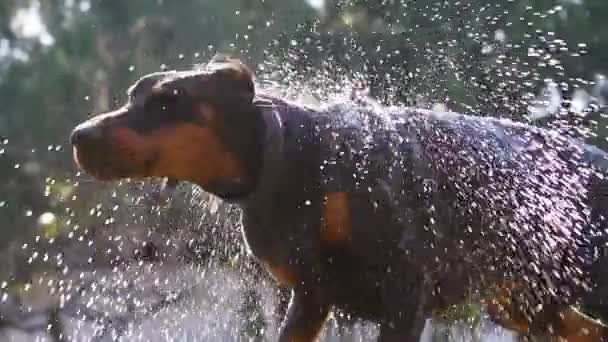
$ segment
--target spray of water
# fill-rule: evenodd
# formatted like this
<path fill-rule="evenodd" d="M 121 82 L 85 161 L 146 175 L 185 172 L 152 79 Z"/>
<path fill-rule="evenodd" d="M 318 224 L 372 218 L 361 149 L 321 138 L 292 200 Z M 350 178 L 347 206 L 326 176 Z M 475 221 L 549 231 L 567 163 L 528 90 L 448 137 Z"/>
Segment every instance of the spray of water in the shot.
<path fill-rule="evenodd" d="M 393 27 L 395 41 L 411 43 L 409 50 L 386 48 L 391 44 L 367 44 L 373 38 L 336 30 L 335 36 L 321 35 L 316 27 L 304 25 L 298 37 L 281 37 L 264 49 L 265 62 L 256 67 L 260 91 L 276 94 L 316 107 L 327 107 L 334 103 L 357 103 L 367 110 L 342 118 L 342 124 L 367 124 L 367 134 L 373 135 L 377 124 L 392 128 L 403 124 L 400 114 L 405 106 L 464 112 L 472 115 L 499 116 L 527 122 L 551 118 L 552 131 L 529 130 L 514 123 L 503 133 L 483 127 L 490 134 L 504 134 L 516 149 L 510 155 L 503 146 L 482 146 L 493 139 L 474 140 L 477 122 L 447 127 L 439 125 L 422 130 L 426 157 L 436 162 L 435 172 L 444 173 L 447 181 L 460 187 L 451 189 L 450 202 L 440 198 L 429 198 L 428 230 L 421 232 L 426 246 L 439 251 L 434 267 L 457 268 L 464 262 L 480 271 L 512 274 L 525 279 L 533 290 L 520 298 L 522 307 L 532 314 L 550 299 L 563 300 L 579 288 L 590 287 L 578 247 L 588 240 L 587 226 L 593 226 L 587 191 L 599 172 L 587 166 L 585 151 L 565 136 L 588 137 L 594 133 L 585 120 L 600 97 L 588 96 L 590 81 L 568 77 L 563 66 L 585 53 L 586 45 L 571 46 L 551 32 L 531 27 L 520 40 L 513 40 L 501 29 L 486 31 L 506 16 L 500 4 L 473 7 L 464 1 L 458 9 L 446 1 L 417 8 L 405 5 L 404 18 L 415 12 L 432 21 L 461 21 L 462 32 L 399 31 L 399 27 Z M 245 254 L 240 239 L 238 210 L 183 183 L 168 199 L 160 194 L 158 182 L 125 182 L 101 187 L 82 174 L 64 179 L 48 179 L 45 191 L 66 213 L 60 218 L 45 214 L 38 216 L 42 232 L 15 252 L 40 270 L 33 281 L 22 284 L 8 279 L 0 285 L 2 308 L 13 315 L 16 326 L 39 328 L 52 336 L 57 328 L 46 319 L 48 307 L 58 307 L 71 337 L 133 340 L 159 336 L 165 339 L 196 340 L 234 339 L 264 335 L 274 337 L 280 315 L 274 309 L 284 297 Z M 447 209 L 454 215 L 497 218 L 456 232 L 442 232 L 432 229 Z M 50 305 L 36 308 L 26 302 L 38 289 L 51 294 Z M 526 13 L 541 21 L 559 14 L 562 9 L 556 7 L 544 12 L 526 9 Z M 375 329 L 345 325 L 351 336 L 369 338 Z M 96 191 L 97 204 L 91 207 L 79 198 Z M 468 236 L 483 236 L 482 245 L 466 246 Z M 464 85 L 458 97 L 451 91 L 456 83 Z M 575 89 L 579 92 L 571 101 L 563 94 Z M 25 299 L 16 299 L 12 286 L 17 286 Z M 438 184 L 424 183 L 431 195 Z M 602 224 L 596 224 L 591 233 L 602 233 Z M 449 115 L 418 111 L 416 115 Z M 458 241 L 448 240 L 444 236 L 463 236 Z M 340 329 L 328 328 L 326 338 Z M 0 145 L 0 155 L 4 154 L 7 141 Z M 11 312 L 15 306 L 23 308 L 23 313 Z M 348 317 L 335 317 L 340 323 L 349 321 Z M 6 206 L 10 199 L 1 199 L 0 207 Z M 494 126 L 497 121 L 488 121 L 482 125 Z M 402 158 L 395 149 L 394 161 Z M 382 106 L 402 106 L 399 110 Z M 462 249 L 473 252 L 461 256 Z M 25 169 L 17 162 L 15 169 Z"/>

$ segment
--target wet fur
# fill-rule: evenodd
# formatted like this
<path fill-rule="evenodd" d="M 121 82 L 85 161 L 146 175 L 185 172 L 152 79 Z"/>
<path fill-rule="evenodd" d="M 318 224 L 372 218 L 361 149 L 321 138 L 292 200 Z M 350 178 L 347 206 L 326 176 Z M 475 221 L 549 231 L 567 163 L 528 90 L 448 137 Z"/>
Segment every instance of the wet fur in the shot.
<path fill-rule="evenodd" d="M 262 116 L 265 107 L 256 105 L 252 73 L 238 61 L 220 59 L 212 60 L 206 69 L 182 73 L 157 73 L 144 77 L 129 90 L 131 99 L 123 108 L 80 125 L 75 131 L 91 128 L 104 132 L 96 139 L 74 139 L 76 161 L 81 168 L 101 179 L 161 176 L 192 182 L 224 199 L 239 203 L 243 211 L 243 235 L 251 252 L 279 283 L 293 289 L 292 299 L 280 335 L 280 341 L 311 341 L 317 337 L 330 310 L 335 309 L 380 323 L 380 341 L 418 341 L 426 318 L 434 312 L 459 303 L 468 292 L 467 273 L 438 275 L 447 280 L 439 297 L 435 291 L 435 284 L 423 270 L 422 262 L 407 257 L 399 246 L 402 235 L 389 218 L 391 212 L 386 191 L 361 191 L 342 184 L 339 189 L 329 189 L 324 183 L 323 165 L 329 141 L 318 128 L 321 122 L 326 123 L 328 115 L 335 117 L 343 114 L 338 106 L 328 112 L 319 112 L 266 96 L 265 103 L 270 102 L 283 122 L 284 151 L 281 171 L 268 194 L 254 201 L 245 200 L 257 187 L 263 177 L 266 128 Z M 571 311 L 566 305 L 548 306 L 543 313 L 546 319 L 533 322 L 541 333 L 551 324 L 556 336 L 566 337 L 571 341 L 592 341 L 605 333 L 603 326 Z M 526 334 L 536 331 L 529 321 L 517 322 L 518 308 L 509 306 L 511 294 L 526 290 L 526 283 L 509 286 L 509 291 L 488 299 L 488 306 L 496 321 Z M 501 284 L 503 279 L 488 272 L 486 281 Z M 172 110 L 164 113 L 158 107 L 168 100 Z M 363 206 L 359 203 L 380 203 L 379 209 Z M 153 97 L 168 96 L 154 107 Z M 589 335 L 574 337 L 573 332 L 585 330 Z M 591 294 L 587 303 L 599 302 Z M 366 228 L 355 221 L 369 223 Z M 597 311 L 606 310 L 601 304 Z M 601 271 L 594 276 L 599 280 Z"/>

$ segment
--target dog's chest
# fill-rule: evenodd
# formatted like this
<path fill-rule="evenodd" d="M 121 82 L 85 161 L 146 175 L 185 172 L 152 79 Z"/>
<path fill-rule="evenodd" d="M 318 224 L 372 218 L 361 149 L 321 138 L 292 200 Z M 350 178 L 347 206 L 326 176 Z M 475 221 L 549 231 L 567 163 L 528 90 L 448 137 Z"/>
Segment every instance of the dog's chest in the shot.
<path fill-rule="evenodd" d="M 319 253 L 318 239 L 320 207 L 316 204 L 318 201 L 310 200 L 310 202 L 305 201 L 300 205 L 285 207 L 279 204 L 255 210 L 243 210 L 243 236 L 249 250 L 261 263 L 277 282 L 284 286 L 292 287 L 308 275 L 311 266 L 317 262 Z"/>

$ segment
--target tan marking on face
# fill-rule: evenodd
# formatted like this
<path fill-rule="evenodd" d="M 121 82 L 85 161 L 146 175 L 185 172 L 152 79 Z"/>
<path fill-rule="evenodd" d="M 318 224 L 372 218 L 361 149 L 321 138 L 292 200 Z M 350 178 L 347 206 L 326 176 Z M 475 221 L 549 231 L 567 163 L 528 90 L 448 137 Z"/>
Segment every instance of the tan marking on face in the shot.
<path fill-rule="evenodd" d="M 240 164 L 221 142 L 211 128 L 194 124 L 185 123 L 167 127 L 162 127 L 149 134 L 146 138 L 157 148 L 159 159 L 150 172 L 155 176 L 166 176 L 178 179 L 191 181 L 203 186 L 217 180 L 236 179 L 240 178 Z"/>
<path fill-rule="evenodd" d="M 200 104 L 196 109 L 201 118 L 201 124 L 183 122 L 159 127 L 145 134 L 141 134 L 127 127 L 114 127 L 111 132 L 111 141 L 115 164 L 122 164 L 130 172 L 124 177 L 148 177 L 152 176 L 167 177 L 193 182 L 204 187 L 216 180 L 233 180 L 241 177 L 241 165 L 227 149 L 215 134 L 214 128 L 217 117 L 210 107 Z"/>
<path fill-rule="evenodd" d="M 74 147 L 73 152 L 75 161 L 79 168 L 88 173 L 101 180 L 114 180 L 119 178 L 132 177 L 136 178 L 146 176 L 145 171 L 143 167 L 144 161 L 151 157 L 150 150 L 144 139 L 140 135 L 128 128 L 122 127 L 110 128 L 108 140 L 93 145 Z"/>
<path fill-rule="evenodd" d="M 280 265 L 271 263 L 267 261 L 263 261 L 263 264 L 266 269 L 271 275 L 276 282 L 285 287 L 293 287 L 297 285 L 298 279 L 296 273 L 286 265 Z"/>
<path fill-rule="evenodd" d="M 147 155 L 152 152 L 154 148 L 153 144 L 148 139 L 137 132 L 127 127 L 117 126 L 119 127 L 113 127 L 110 131 L 110 140 L 111 148 L 116 156 L 128 163 L 139 163 Z"/>
<path fill-rule="evenodd" d="M 329 192 L 325 194 L 322 210 L 321 239 L 323 241 L 331 243 L 339 243 L 347 241 L 350 239 L 352 231 L 352 218 L 350 208 L 348 201 L 348 194 L 345 192 Z"/>

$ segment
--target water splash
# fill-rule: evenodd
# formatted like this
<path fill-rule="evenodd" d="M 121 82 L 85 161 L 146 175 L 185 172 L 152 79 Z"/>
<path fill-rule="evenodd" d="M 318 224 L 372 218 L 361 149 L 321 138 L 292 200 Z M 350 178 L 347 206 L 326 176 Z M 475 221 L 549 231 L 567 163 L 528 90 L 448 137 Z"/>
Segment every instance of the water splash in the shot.
<path fill-rule="evenodd" d="M 60 302 L 62 307 L 74 310 L 68 323 L 75 336 L 105 336 L 111 339 L 144 339 L 149 335 L 188 340 L 226 336 L 237 338 L 240 328 L 232 325 L 238 315 L 238 295 L 259 279 L 240 278 L 260 271 L 244 255 L 240 242 L 238 210 L 184 185 L 169 199 L 157 195 L 158 183 L 127 182 L 101 188 L 84 175 L 49 180 L 44 195 L 53 198 L 58 220 L 56 228 L 45 211 L 15 208 L 24 218 L 40 219 L 42 232 L 18 249 L 32 265 L 50 266 L 55 271 L 37 277 Z M 401 20 L 419 15 L 432 22 L 461 20 L 461 29 L 453 32 L 426 32 L 421 26 L 409 30 L 397 23 L 378 27 L 393 31 L 395 41 L 408 42 L 412 49 L 392 48 L 390 44 L 366 44 L 370 38 L 347 33 L 333 40 L 321 35 L 318 27 L 302 25 L 302 37 L 284 37 L 266 48 L 266 62 L 257 67 L 261 89 L 316 107 L 328 107 L 335 103 L 355 102 L 382 114 L 379 104 L 443 108 L 476 115 L 508 116 L 524 122 L 533 103 L 532 119 L 551 117 L 553 129 L 581 137 L 592 135 L 580 115 L 571 118 L 572 113 L 586 112 L 594 101 L 601 103 L 602 77 L 595 80 L 596 88 L 590 90 L 591 81 L 571 78 L 564 73 L 564 61 L 587 53 L 585 44 L 572 45 L 553 34 L 536 28 L 538 23 L 530 21 L 530 30 L 517 40 L 502 29 L 487 30 L 505 17 L 501 3 L 474 8 L 466 1 L 459 10 L 447 2 L 428 4 L 420 8 L 405 3 Z M 567 295 L 570 289 L 561 286 L 566 279 L 584 284 L 575 248 L 590 217 L 578 214 L 586 196 L 586 186 L 595 174 L 582 163 L 583 151 L 554 133 L 538 133 L 516 142 L 521 156 L 501 165 L 494 155 L 480 155 L 471 150 L 436 148 L 430 150 L 440 169 L 465 159 L 471 166 L 463 166 L 455 175 L 464 186 L 457 190 L 459 210 L 471 210 L 510 218 L 483 229 L 471 225 L 468 234 L 489 233 L 488 240 L 497 239 L 471 257 L 522 274 L 542 292 L 524 300 L 526 308 L 537 309 L 538 297 Z M 261 304 L 266 318 L 273 317 L 272 309 L 279 296 L 268 282 Z M 526 7 L 524 14 L 541 21 L 564 12 L 560 6 L 541 11 Z M 450 253 L 457 247 L 430 229 L 429 244 L 446 247 Z M 588 89 L 592 98 L 572 99 L 572 111 L 564 94 L 573 89 Z M 468 141 L 464 131 L 454 140 L 437 146 L 475 146 L 481 142 Z M 552 74 L 548 101 L 537 96 L 547 74 Z M 344 24 L 353 26 L 361 14 L 354 8 L 343 17 Z M 445 139 L 440 128 L 429 132 L 428 141 Z M 478 175 L 498 181 L 485 186 L 474 184 Z M 24 284 L 11 280 L 11 285 L 30 291 L 38 281 Z M 10 164 L 16 173 L 27 169 L 25 160 Z M 2 303 L 12 302 L 13 298 L 2 283 Z M 382 116 L 378 120 L 393 128 L 400 121 Z M 12 199 L 0 198 L 0 210 L 15 205 Z M 263 328 L 265 333 L 276 331 L 276 320 Z M 462 83 L 462 93 L 456 98 L 453 84 Z M 369 135 L 374 133 L 373 124 L 365 117 Z M 182 303 L 180 294 L 199 301 Z M 487 258 L 496 254 L 500 249 L 505 259 Z M 172 303 L 155 313 L 154 306 Z M 230 271 L 206 270 L 209 265 Z M 353 115 L 344 122 L 362 121 Z M 469 50 L 458 42 L 473 43 Z M 95 192 L 93 204 L 85 199 Z M 507 215 L 503 208 L 516 208 Z M 1 139 L 9 150 L 8 139 Z M 439 218 L 428 218 L 432 225 Z M 6 158 L 4 145 L 0 157 Z"/>

